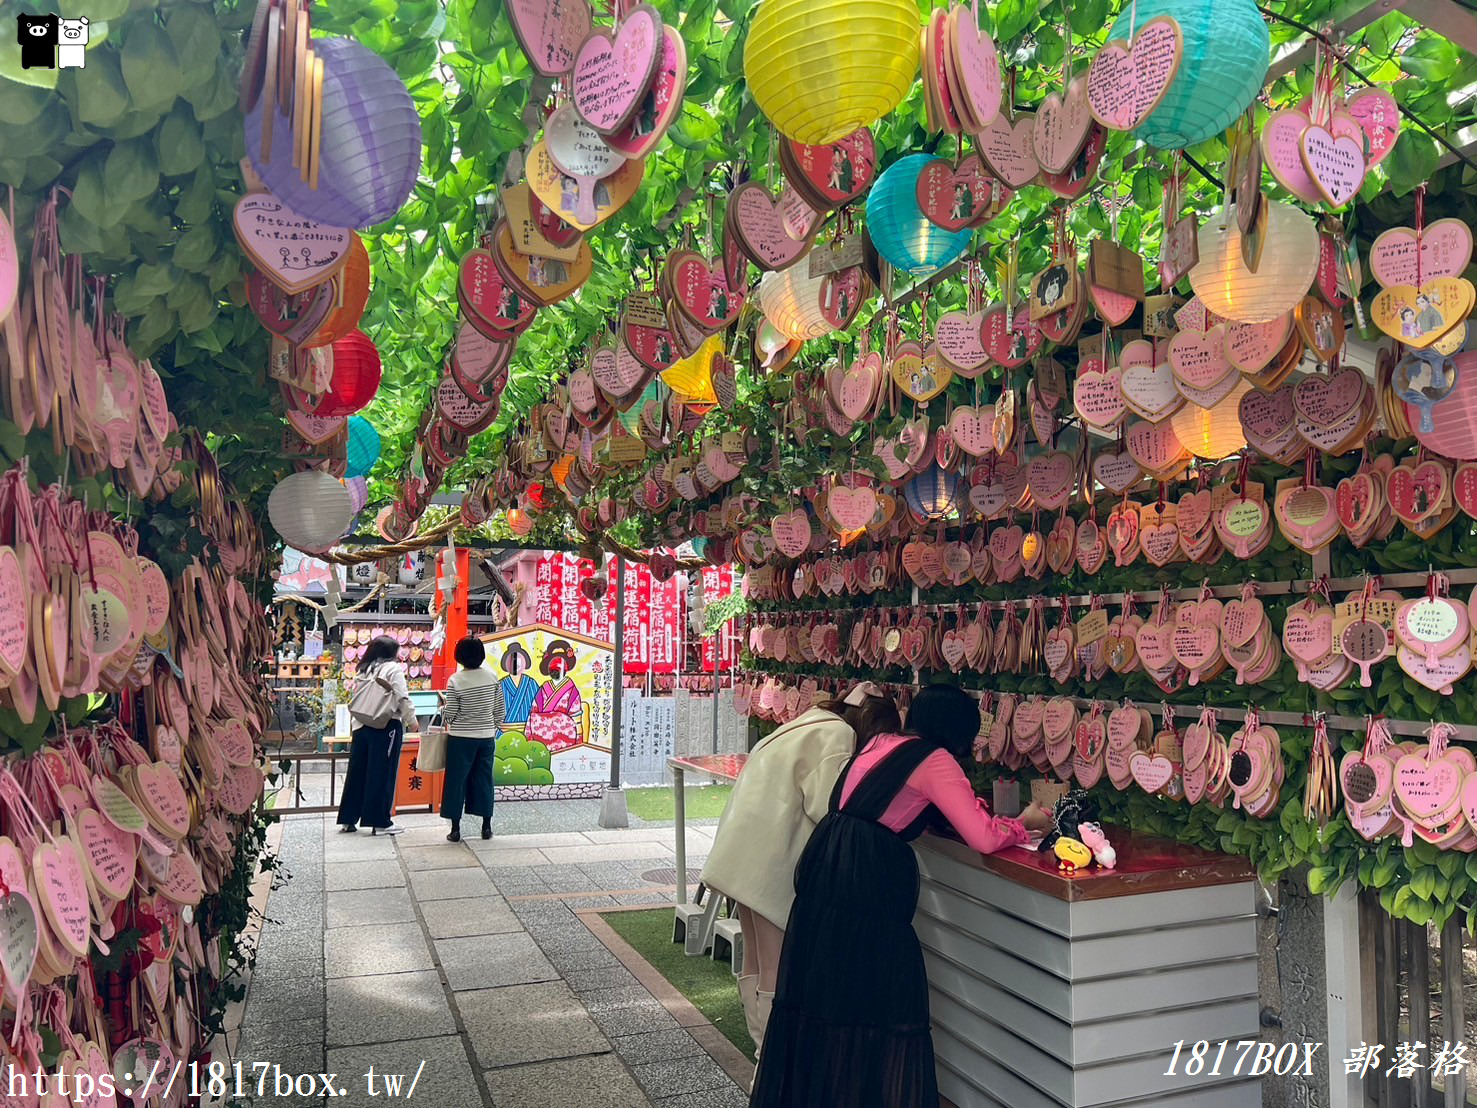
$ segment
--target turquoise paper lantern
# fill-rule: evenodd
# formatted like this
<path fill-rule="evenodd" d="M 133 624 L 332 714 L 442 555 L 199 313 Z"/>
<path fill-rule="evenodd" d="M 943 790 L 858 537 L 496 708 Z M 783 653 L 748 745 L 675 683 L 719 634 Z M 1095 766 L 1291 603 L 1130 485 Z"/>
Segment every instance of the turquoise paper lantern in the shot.
<path fill-rule="evenodd" d="M 945 519 L 955 510 L 959 501 L 959 478 L 953 472 L 942 469 L 935 463 L 904 486 L 904 499 L 913 515 L 921 522 L 935 522 Z"/>
<path fill-rule="evenodd" d="M 380 436 L 372 425 L 363 417 L 355 415 L 348 418 L 348 437 L 345 476 L 350 478 L 366 476 L 372 469 L 379 457 L 381 450 Z"/>
<path fill-rule="evenodd" d="M 1180 66 L 1161 103 L 1133 133 L 1146 144 L 1162 149 L 1181 149 L 1219 135 L 1246 110 L 1265 83 L 1270 61 L 1270 37 L 1267 25 L 1253 0 L 1141 0 L 1135 5 L 1126 3 L 1109 33 L 1109 39 L 1128 40 L 1131 18 L 1137 27 L 1160 15 L 1175 17 L 1183 34 L 1183 51 Z"/>
<path fill-rule="evenodd" d="M 877 250 L 894 269 L 917 276 L 928 276 L 959 258 L 968 246 L 972 233 L 969 229 L 952 233 L 931 223 L 922 212 L 916 199 L 916 185 L 921 172 L 936 158 L 927 154 L 915 154 L 904 157 L 887 168 L 874 183 L 866 202 L 867 229 Z"/>

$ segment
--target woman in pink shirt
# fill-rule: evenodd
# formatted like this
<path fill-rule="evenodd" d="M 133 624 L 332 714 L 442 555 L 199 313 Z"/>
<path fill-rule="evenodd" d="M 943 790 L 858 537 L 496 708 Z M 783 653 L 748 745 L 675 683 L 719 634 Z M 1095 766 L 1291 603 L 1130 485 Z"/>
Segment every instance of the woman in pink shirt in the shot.
<path fill-rule="evenodd" d="M 917 694 L 907 715 L 908 734 L 875 737 L 855 754 L 832 791 L 828 812 L 811 837 L 795 873 L 796 895 L 785 936 L 774 1005 L 751 1097 L 750 1108 L 936 1108 L 938 1103 L 924 961 L 912 924 L 920 888 L 916 858 L 910 845 L 936 813 L 944 816 L 969 846 L 988 854 L 1026 841 L 1026 829 L 1047 829 L 1051 818 L 1034 804 L 1017 820 L 993 817 L 974 793 L 956 759 L 970 749 L 979 727 L 978 703 L 957 687 L 932 684 Z"/>

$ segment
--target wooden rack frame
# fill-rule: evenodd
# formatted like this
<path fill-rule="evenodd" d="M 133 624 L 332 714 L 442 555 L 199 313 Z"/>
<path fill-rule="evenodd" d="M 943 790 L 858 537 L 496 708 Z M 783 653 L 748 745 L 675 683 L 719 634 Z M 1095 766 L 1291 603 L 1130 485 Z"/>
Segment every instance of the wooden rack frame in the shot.
<path fill-rule="evenodd" d="M 1132 592 L 1043 597 L 1048 607 L 1059 607 L 1064 600 L 1071 607 L 1087 607 L 1096 598 L 1110 604 L 1120 604 L 1127 598 L 1152 603 L 1159 594 L 1158 589 Z M 983 607 L 989 611 L 1001 611 L 1008 605 L 1029 606 L 1032 598 L 929 603 L 919 600 L 916 587 L 910 609 L 937 613 L 957 608 Z M 1302 578 L 1256 583 L 1258 596 L 1305 594 L 1323 578 Z M 1260 720 L 1273 726 L 1307 727 L 1313 723 L 1313 714 L 1257 708 Z M 1407 572 L 1380 576 L 1382 586 L 1399 589 L 1420 588 L 1426 585 L 1427 572 Z M 1385 718 L 1393 736 L 1422 737 L 1434 721 Z M 1089 708 L 1094 702 L 1121 703 L 1125 699 L 1149 711 L 1152 715 L 1161 716 L 1166 702 L 1144 702 L 1130 698 L 1090 698 L 1068 696 L 1080 709 Z M 810 608 L 750 612 L 749 620 L 762 620 L 766 615 L 801 616 L 853 612 L 861 609 Z M 1364 732 L 1367 718 L 1325 714 L 1324 720 L 1328 729 L 1346 732 Z M 1365 576 L 1327 579 L 1326 583 L 1333 592 L 1349 592 L 1364 587 Z M 1477 568 L 1442 571 L 1453 585 L 1477 585 Z M 1448 722 L 1454 729 L 1453 738 L 1477 744 L 1477 724 Z M 1210 595 L 1223 599 L 1240 597 L 1242 585 L 1210 586 Z M 1168 596 L 1176 600 L 1197 600 L 1202 595 L 1202 587 L 1171 589 Z M 1215 707 L 1218 718 L 1239 722 L 1245 718 L 1247 709 Z M 1169 705 L 1179 717 L 1210 705 L 1180 704 Z M 1248 701 L 1257 686 L 1235 686 L 1248 689 Z M 921 671 L 914 670 L 915 684 Z"/>

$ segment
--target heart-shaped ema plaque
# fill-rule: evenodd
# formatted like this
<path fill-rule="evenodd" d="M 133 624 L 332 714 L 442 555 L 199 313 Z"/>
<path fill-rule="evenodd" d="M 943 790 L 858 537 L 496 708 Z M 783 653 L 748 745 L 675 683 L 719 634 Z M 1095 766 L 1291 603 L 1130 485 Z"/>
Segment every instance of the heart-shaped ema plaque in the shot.
<path fill-rule="evenodd" d="M 1045 171 L 1052 173 L 1064 173 L 1075 160 L 1085 144 L 1094 121 L 1087 96 L 1087 76 L 1081 73 L 1067 85 L 1065 92 L 1049 92 L 1037 106 L 1033 142 L 1037 160 Z"/>
<path fill-rule="evenodd" d="M 352 229 L 328 226 L 296 215 L 281 201 L 268 192 L 251 192 L 241 197 L 233 211 L 233 225 L 239 245 L 253 265 L 283 291 L 290 294 L 302 292 L 322 283 L 339 272 L 348 260 L 354 235 Z"/>
<path fill-rule="evenodd" d="M 1305 170 L 1324 201 L 1334 208 L 1342 208 L 1357 194 L 1364 181 L 1367 170 L 1361 134 L 1358 138 L 1346 134 L 1338 135 L 1324 126 L 1310 123 L 1299 138 L 1299 151 Z"/>
<path fill-rule="evenodd" d="M 584 40 L 575 57 L 572 74 L 574 107 L 581 117 L 602 134 L 612 134 L 622 129 L 636 111 L 650 86 L 662 53 L 663 43 L 661 16 L 649 4 L 641 4 L 628 11 L 613 32 L 604 28 L 595 29 Z"/>
<path fill-rule="evenodd" d="M 1397 285 L 1386 287 L 1376 294 L 1370 305 L 1370 315 L 1375 325 L 1388 335 L 1409 346 L 1420 349 L 1430 346 L 1465 320 L 1471 312 L 1474 301 L 1474 288 L 1470 282 L 1461 278 L 1439 278 L 1425 281 L 1419 288 L 1412 285 Z"/>
<path fill-rule="evenodd" d="M 1035 127 L 1033 117 L 1025 114 L 1013 123 L 1001 111 L 986 128 L 976 136 L 977 146 L 993 173 L 1014 190 L 1033 182 L 1040 171 L 1040 166 L 1035 156 L 1033 142 Z"/>
<path fill-rule="evenodd" d="M 1093 117 L 1106 128 L 1119 131 L 1132 130 L 1147 119 L 1163 98 L 1178 72 L 1183 48 L 1183 34 L 1177 21 L 1172 16 L 1160 16 L 1146 22 L 1135 31 L 1132 45 L 1119 39 L 1105 43 L 1094 58 L 1087 72 L 1087 101 Z"/>
<path fill-rule="evenodd" d="M 1470 263 L 1473 252 L 1472 231 L 1464 221 L 1453 217 L 1430 222 L 1419 234 L 1410 227 L 1393 228 L 1380 234 L 1369 249 L 1368 262 L 1370 271 L 1382 286 L 1415 285 L 1419 282 L 1460 277 Z"/>
<path fill-rule="evenodd" d="M 782 207 L 760 182 L 748 181 L 740 184 L 730 193 L 726 217 L 727 225 L 734 234 L 738 246 L 747 257 L 763 270 L 778 271 L 792 266 L 808 253 L 820 224 L 820 219 L 813 220 L 805 236 L 799 239 L 792 237 L 787 227 Z"/>
<path fill-rule="evenodd" d="M 506 0 L 504 7 L 515 36 L 534 70 L 544 77 L 559 77 L 568 73 L 574 65 L 576 54 L 591 30 L 591 10 L 587 3 L 569 3 L 564 0 Z"/>

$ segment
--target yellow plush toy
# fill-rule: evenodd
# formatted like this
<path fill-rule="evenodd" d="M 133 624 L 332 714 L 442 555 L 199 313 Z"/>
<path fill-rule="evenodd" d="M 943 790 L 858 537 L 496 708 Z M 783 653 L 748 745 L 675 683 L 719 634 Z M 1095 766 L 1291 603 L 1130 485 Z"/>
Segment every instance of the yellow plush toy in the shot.
<path fill-rule="evenodd" d="M 1079 840 L 1064 835 L 1058 838 L 1053 848 L 1055 854 L 1059 861 L 1058 869 L 1070 873 L 1079 868 L 1086 868 L 1093 860 L 1093 853 Z"/>

